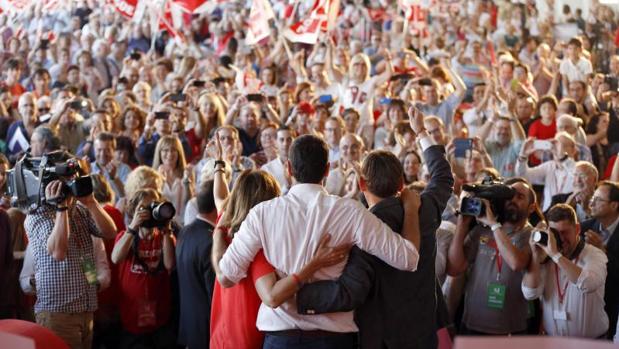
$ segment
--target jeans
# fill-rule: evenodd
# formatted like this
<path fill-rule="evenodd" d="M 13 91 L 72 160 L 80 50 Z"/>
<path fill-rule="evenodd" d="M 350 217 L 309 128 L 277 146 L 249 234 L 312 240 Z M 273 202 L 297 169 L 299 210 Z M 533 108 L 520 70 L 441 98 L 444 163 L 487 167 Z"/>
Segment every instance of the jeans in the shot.
<path fill-rule="evenodd" d="M 322 336 L 285 336 L 275 335 L 267 333 L 265 336 L 263 349 L 353 349 L 357 348 L 357 333 L 346 333 Z"/>

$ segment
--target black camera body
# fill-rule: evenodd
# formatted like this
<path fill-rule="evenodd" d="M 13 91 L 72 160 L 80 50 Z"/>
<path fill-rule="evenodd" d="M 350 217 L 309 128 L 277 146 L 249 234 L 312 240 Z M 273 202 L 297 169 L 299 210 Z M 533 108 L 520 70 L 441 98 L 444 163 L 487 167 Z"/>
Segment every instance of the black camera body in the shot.
<path fill-rule="evenodd" d="M 491 206 L 491 208 L 500 223 L 504 220 L 505 203 L 513 198 L 515 194 L 515 190 L 509 186 L 504 184 L 489 177 L 486 177 L 481 184 L 467 185 L 463 185 L 463 190 L 473 194 L 473 196 L 463 198 L 460 209 L 460 214 L 468 216 L 479 217 L 485 216 L 486 208 L 484 202 L 480 199 L 487 199 Z"/>
<path fill-rule="evenodd" d="M 547 232 L 545 231 L 534 231 L 532 234 L 532 238 L 534 242 L 540 245 L 542 245 L 547 246 L 549 237 Z M 549 229 L 553 235 L 554 235 L 558 250 L 561 250 L 562 246 L 562 241 L 560 237 L 558 232 L 554 229 L 553 228 L 549 228 Z"/>
<path fill-rule="evenodd" d="M 90 195 L 93 191 L 92 182 L 90 176 L 80 176 L 81 170 L 77 159 L 71 157 L 68 153 L 61 151 L 56 151 L 45 154 L 41 157 L 33 157 L 28 153 L 20 159 L 12 170 L 8 171 L 7 192 L 11 197 L 11 205 L 23 209 L 38 208 L 45 199 L 45 189 L 48 184 L 54 180 L 60 180 L 64 183 L 61 195 L 47 202 L 56 205 L 68 196 L 81 197 Z M 66 177 L 74 177 L 69 179 Z"/>
<path fill-rule="evenodd" d="M 164 202 L 152 202 L 147 209 L 150 211 L 150 219 L 142 223 L 141 226 L 147 228 L 161 228 L 165 226 L 175 217 L 176 211 L 172 203 L 166 201 Z"/>

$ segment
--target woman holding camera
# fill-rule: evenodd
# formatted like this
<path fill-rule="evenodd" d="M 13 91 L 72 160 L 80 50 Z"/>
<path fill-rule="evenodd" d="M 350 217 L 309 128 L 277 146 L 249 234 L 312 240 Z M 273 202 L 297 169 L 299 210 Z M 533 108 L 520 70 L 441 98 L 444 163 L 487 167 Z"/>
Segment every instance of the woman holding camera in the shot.
<path fill-rule="evenodd" d="M 175 263 L 175 240 L 172 234 L 171 221 L 157 221 L 153 219 L 152 204 L 162 201 L 162 196 L 154 189 L 143 189 L 137 191 L 131 198 L 127 206 L 127 211 L 133 218 L 127 230 L 118 234 L 111 258 L 113 263 L 118 264 L 119 307 L 123 331 L 120 348 L 151 347 L 166 348 L 174 348 L 175 338 L 173 330 L 167 325 L 170 317 L 171 303 L 171 286 L 170 275 Z"/>
<path fill-rule="evenodd" d="M 187 165 L 186 163 L 184 150 L 178 137 L 172 136 L 164 136 L 158 142 L 155 151 L 155 156 L 153 162 L 153 168 L 157 169 L 164 179 L 164 183 L 162 192 L 165 197 L 172 202 L 177 211 L 175 220 L 179 225 L 183 225 L 183 218 L 186 205 L 189 200 L 193 195 L 193 185 L 194 179 L 192 167 Z"/>

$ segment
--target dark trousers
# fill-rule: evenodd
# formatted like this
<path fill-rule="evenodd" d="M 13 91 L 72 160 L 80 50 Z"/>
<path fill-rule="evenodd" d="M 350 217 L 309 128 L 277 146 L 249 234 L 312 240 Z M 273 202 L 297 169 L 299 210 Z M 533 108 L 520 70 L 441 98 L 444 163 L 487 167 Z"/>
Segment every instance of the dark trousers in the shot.
<path fill-rule="evenodd" d="M 323 336 L 317 335 L 305 335 L 302 333 L 298 335 L 280 335 L 276 333 L 266 333 L 264 341 L 263 349 L 357 349 L 357 333 L 353 333 L 331 334 Z"/>

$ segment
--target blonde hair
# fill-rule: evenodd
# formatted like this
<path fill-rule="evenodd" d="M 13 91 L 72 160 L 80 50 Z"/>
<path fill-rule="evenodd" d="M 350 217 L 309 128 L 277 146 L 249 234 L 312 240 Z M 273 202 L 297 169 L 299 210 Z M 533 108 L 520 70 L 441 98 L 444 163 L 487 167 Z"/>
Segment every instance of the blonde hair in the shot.
<path fill-rule="evenodd" d="M 348 76 L 349 80 L 353 78 L 353 66 L 357 63 L 363 63 L 365 66 L 365 75 L 362 79 L 363 82 L 369 80 L 371 66 L 369 58 L 366 54 L 362 53 L 358 53 L 353 56 L 349 65 L 348 74 Z"/>
<path fill-rule="evenodd" d="M 161 152 L 164 148 L 169 147 L 176 150 L 178 154 L 177 162 L 174 169 L 178 177 L 182 177 L 186 166 L 185 154 L 181 143 L 178 137 L 169 135 L 161 137 L 156 145 L 154 157 L 152 167 L 157 170 L 162 163 L 161 158 Z"/>
<path fill-rule="evenodd" d="M 147 166 L 139 166 L 131 172 L 128 176 L 124 186 L 125 192 L 125 196 L 128 198 L 132 197 L 135 193 L 141 189 L 147 188 L 151 188 L 157 191 L 161 191 L 163 187 L 163 179 L 161 175 L 156 171 L 152 168 Z"/>
<path fill-rule="evenodd" d="M 159 201 L 163 198 L 159 191 L 149 188 L 145 189 L 141 189 L 135 192 L 129 199 L 126 208 L 126 213 L 129 217 L 133 217 L 137 208 L 138 204 L 143 200 L 148 197 L 154 199 L 155 201 Z"/>
<path fill-rule="evenodd" d="M 223 225 L 229 228 L 231 232 L 235 232 L 239 229 L 241 224 L 245 219 L 251 209 L 259 203 L 273 199 L 281 194 L 279 185 L 273 176 L 266 172 L 261 170 L 245 170 L 238 178 L 230 195 L 225 204 L 225 214 L 223 220 Z"/>
<path fill-rule="evenodd" d="M 205 106 L 207 102 L 211 104 L 214 108 L 216 112 L 216 123 L 213 127 L 219 127 L 224 124 L 225 116 L 225 112 L 224 107 L 219 98 L 215 94 L 211 93 L 205 93 L 200 96 L 198 102 L 199 108 L 200 106 L 200 111 L 204 113 Z M 208 117 L 206 114 L 206 116 L 208 121 Z"/>

